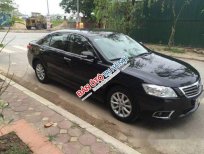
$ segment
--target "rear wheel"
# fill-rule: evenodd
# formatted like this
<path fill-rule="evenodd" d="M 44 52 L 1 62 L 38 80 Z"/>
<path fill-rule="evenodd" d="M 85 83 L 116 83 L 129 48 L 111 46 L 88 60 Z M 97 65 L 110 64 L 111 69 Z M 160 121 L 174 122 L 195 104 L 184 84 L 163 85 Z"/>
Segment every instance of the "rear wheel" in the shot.
<path fill-rule="evenodd" d="M 36 61 L 34 67 L 37 79 L 41 82 L 43 83 L 47 83 L 48 82 L 48 78 L 45 68 L 41 62 L 40 61 Z"/>
<path fill-rule="evenodd" d="M 26 26 L 26 27 L 29 31 L 31 28 L 31 26 Z"/>
<path fill-rule="evenodd" d="M 113 115 L 119 120 L 126 122 L 132 122 L 138 119 L 139 115 L 139 107 L 132 97 L 131 96 L 127 90 L 121 87 L 116 87 L 112 89 L 111 89 L 109 93 L 108 94 L 108 100 L 109 106 Z"/>

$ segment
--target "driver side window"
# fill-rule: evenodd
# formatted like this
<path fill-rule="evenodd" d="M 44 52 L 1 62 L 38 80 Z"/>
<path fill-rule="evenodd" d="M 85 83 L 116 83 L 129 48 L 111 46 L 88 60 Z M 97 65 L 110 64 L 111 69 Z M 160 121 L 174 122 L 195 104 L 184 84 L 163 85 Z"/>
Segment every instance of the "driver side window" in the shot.
<path fill-rule="evenodd" d="M 84 37 L 77 35 L 71 35 L 70 38 L 70 51 L 73 53 L 81 55 L 82 52 L 85 51 L 89 51 L 93 52 L 93 50 L 91 46 L 87 44 L 89 43 L 87 41 Z"/>

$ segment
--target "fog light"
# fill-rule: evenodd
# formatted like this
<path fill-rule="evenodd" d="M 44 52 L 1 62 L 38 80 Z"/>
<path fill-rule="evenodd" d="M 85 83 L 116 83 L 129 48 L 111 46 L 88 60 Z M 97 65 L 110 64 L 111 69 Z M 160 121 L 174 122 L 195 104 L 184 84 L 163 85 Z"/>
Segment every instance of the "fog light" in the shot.
<path fill-rule="evenodd" d="M 174 112 L 175 111 L 156 111 L 158 112 L 154 112 L 152 116 L 153 117 L 159 119 L 166 119 L 166 120 L 171 118 L 171 117 Z"/>

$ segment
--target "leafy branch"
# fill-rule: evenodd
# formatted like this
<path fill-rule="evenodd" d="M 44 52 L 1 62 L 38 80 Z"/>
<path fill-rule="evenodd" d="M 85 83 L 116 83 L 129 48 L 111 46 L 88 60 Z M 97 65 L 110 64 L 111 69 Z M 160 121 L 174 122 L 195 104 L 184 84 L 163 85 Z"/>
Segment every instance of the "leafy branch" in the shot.
<path fill-rule="evenodd" d="M 14 120 L 12 119 L 11 119 L 7 121 L 6 120 L 3 113 L 5 109 L 9 107 L 9 103 L 7 103 L 0 99 L 0 133 L 2 136 L 3 132 L 2 134 L 2 129 L 6 127 L 8 125 Z"/>

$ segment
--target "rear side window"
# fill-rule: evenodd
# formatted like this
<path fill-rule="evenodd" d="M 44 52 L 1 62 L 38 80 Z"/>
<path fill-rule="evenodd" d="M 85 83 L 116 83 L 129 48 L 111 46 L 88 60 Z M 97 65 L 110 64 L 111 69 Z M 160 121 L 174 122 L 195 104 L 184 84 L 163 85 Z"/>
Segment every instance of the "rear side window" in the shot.
<path fill-rule="evenodd" d="M 46 46 L 50 46 L 49 45 L 51 38 L 51 36 L 49 35 L 45 37 L 38 42 L 38 44 Z"/>
<path fill-rule="evenodd" d="M 69 45 L 68 38 L 69 34 L 67 33 L 55 33 L 57 34 L 53 34 L 50 42 L 50 46 L 54 48 L 66 51 L 69 51 Z"/>

